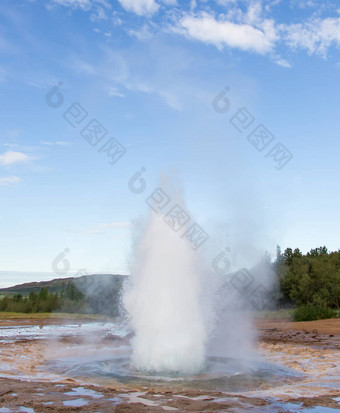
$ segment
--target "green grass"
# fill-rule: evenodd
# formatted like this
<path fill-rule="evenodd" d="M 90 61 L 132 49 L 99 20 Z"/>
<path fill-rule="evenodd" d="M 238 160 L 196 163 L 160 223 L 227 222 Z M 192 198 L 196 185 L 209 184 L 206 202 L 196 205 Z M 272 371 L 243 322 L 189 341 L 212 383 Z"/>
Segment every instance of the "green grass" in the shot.
<path fill-rule="evenodd" d="M 83 320 L 81 319 L 102 320 L 109 318 L 106 316 L 94 314 L 88 314 L 66 313 L 26 313 L 4 312 L 0 312 L 0 319 L 4 320 L 9 319 L 67 319 L 72 319 Z"/>
<path fill-rule="evenodd" d="M 292 308 L 290 309 L 284 309 L 269 311 L 260 311 L 255 313 L 255 318 L 260 319 L 272 319 L 281 320 L 286 319 L 292 321 L 294 320 L 294 313 L 296 309 L 297 308 Z M 335 310 L 336 317 L 340 319 L 340 310 Z"/>
<path fill-rule="evenodd" d="M 279 320 L 283 319 L 287 319 L 292 320 L 293 316 L 294 308 L 290 308 L 292 309 L 284 309 L 268 311 L 262 311 L 256 312 L 255 318 L 262 319 L 279 319 Z"/>

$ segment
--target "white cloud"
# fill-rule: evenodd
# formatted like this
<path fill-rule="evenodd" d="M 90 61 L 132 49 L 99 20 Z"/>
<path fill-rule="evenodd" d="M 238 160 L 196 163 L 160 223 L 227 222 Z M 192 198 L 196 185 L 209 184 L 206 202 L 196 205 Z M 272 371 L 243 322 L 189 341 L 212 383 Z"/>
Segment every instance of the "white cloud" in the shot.
<path fill-rule="evenodd" d="M 72 66 L 78 73 L 88 75 L 92 75 L 96 73 L 96 70 L 94 66 L 76 56 L 73 56 L 70 63 Z"/>
<path fill-rule="evenodd" d="M 114 25 L 115 26 L 119 26 L 123 24 L 123 20 L 120 18 L 116 16 L 115 15 L 112 19 L 112 21 Z"/>
<path fill-rule="evenodd" d="M 133 12 L 139 15 L 150 15 L 154 13 L 158 10 L 159 6 L 154 0 L 118 0 L 121 5 L 125 10 Z"/>
<path fill-rule="evenodd" d="M 17 163 L 25 163 L 31 160 L 33 160 L 33 158 L 21 152 L 13 151 L 8 151 L 1 155 L 0 156 L 0 164 L 3 165 L 9 165 Z"/>
<path fill-rule="evenodd" d="M 170 6 L 170 5 L 174 6 L 172 5 L 177 5 L 177 0 L 161 0 L 162 2 L 163 3 Z"/>
<path fill-rule="evenodd" d="M 245 12 L 244 17 L 245 23 L 252 24 L 250 25 L 255 24 L 259 22 L 261 22 L 262 18 L 261 16 L 262 14 L 262 5 L 259 3 L 251 3 L 248 8 L 246 14 Z"/>
<path fill-rule="evenodd" d="M 67 146 L 71 145 L 71 142 L 61 141 L 44 141 L 40 142 L 41 145 L 52 146 Z"/>
<path fill-rule="evenodd" d="M 107 9 L 111 8 L 110 3 L 106 0 L 51 0 L 47 7 L 50 8 L 54 5 L 59 5 L 72 8 L 73 9 L 81 9 L 85 11 L 91 10 L 92 8 L 96 8 L 96 12 L 91 15 L 91 19 L 98 20 L 106 18 L 106 14 L 102 8 L 103 7 L 107 8 Z"/>
<path fill-rule="evenodd" d="M 107 46 L 105 48 L 105 54 L 101 60 L 102 63 L 97 72 L 103 80 L 102 88 L 108 95 L 112 86 L 111 94 L 115 94 L 115 92 L 122 94 L 140 93 L 157 96 L 164 103 L 175 110 L 182 110 L 200 101 L 204 104 L 211 98 L 211 91 L 202 84 L 197 84 L 192 78 L 192 67 L 193 55 L 189 49 L 180 45 L 167 45 L 162 42 L 160 43 L 156 37 L 132 50 L 117 51 Z M 131 115 L 126 114 L 126 119 Z"/>
<path fill-rule="evenodd" d="M 90 0 L 52 0 L 52 3 L 58 4 L 63 6 L 75 8 L 80 8 L 84 10 L 89 10 L 92 6 L 92 1 Z"/>
<path fill-rule="evenodd" d="M 273 61 L 276 61 L 274 62 L 280 66 L 288 68 L 292 68 L 292 65 L 285 59 L 279 58 L 277 58 Z"/>
<path fill-rule="evenodd" d="M 149 26 L 145 25 L 142 28 L 137 30 L 131 29 L 128 32 L 131 36 L 135 36 L 136 37 L 140 40 L 145 40 L 150 39 L 153 35 L 153 34 L 150 29 Z"/>
<path fill-rule="evenodd" d="M 113 87 L 110 88 L 108 93 L 110 97 L 119 97 L 124 98 L 126 95 L 118 90 L 117 88 Z"/>
<path fill-rule="evenodd" d="M 0 177 L 0 186 L 10 185 L 11 184 L 18 183 L 20 180 L 20 178 L 15 176 L 10 176 L 8 177 Z"/>
<path fill-rule="evenodd" d="M 226 46 L 243 50 L 254 51 L 263 54 L 270 52 L 274 47 L 277 37 L 276 31 L 272 20 L 263 20 L 260 27 L 256 27 L 250 24 L 235 23 L 227 20 L 216 20 L 215 17 L 204 12 L 197 16 L 187 15 L 182 18 L 179 22 L 179 27 L 185 35 L 208 44 L 212 44 L 221 49 Z M 250 21 L 255 19 L 256 14 L 248 16 Z"/>
<path fill-rule="evenodd" d="M 309 54 L 318 54 L 325 57 L 329 48 L 332 46 L 340 47 L 340 18 L 313 18 L 304 23 L 301 23 L 289 25 L 282 25 L 281 28 L 284 33 L 286 43 L 293 49 L 306 49 Z"/>
<path fill-rule="evenodd" d="M 217 0 L 217 3 L 223 6 L 224 6 L 236 3 L 239 1 L 237 0 Z"/>
<path fill-rule="evenodd" d="M 312 0 L 295 0 L 294 2 L 293 0 L 293 5 L 297 6 L 299 8 L 303 9 L 310 8 L 314 8 L 320 6 L 320 4 L 318 4 L 318 1 Z"/>
<path fill-rule="evenodd" d="M 212 13 L 213 8 L 205 1 L 198 2 L 191 0 L 191 11 L 185 14 L 183 5 L 176 0 L 117 0 L 126 11 L 135 13 L 141 16 L 150 16 L 162 7 L 167 10 L 163 26 L 149 20 L 149 24 L 155 23 L 157 27 L 168 33 L 169 20 L 177 19 L 175 25 L 171 31 L 205 43 L 215 45 L 220 51 L 227 47 L 263 54 L 271 54 L 274 50 L 277 43 L 283 44 L 294 50 L 303 49 L 310 54 L 316 54 L 326 57 L 329 48 L 333 46 L 340 48 L 340 17 L 321 17 L 322 13 L 330 12 L 334 13 L 340 11 L 334 3 L 317 0 L 293 0 L 289 6 L 294 9 L 303 7 L 306 12 L 317 8 L 310 18 L 293 24 L 275 22 L 272 17 L 268 18 L 268 14 L 273 15 L 271 8 L 283 1 L 279 0 L 264 1 L 260 0 L 245 0 L 241 2 L 237 0 L 215 0 L 219 5 L 225 8 L 225 13 L 217 16 Z M 109 18 L 107 11 L 112 9 L 112 4 L 107 0 L 49 0 L 50 7 L 58 5 L 88 11 L 92 22 Z M 132 27 L 126 31 L 140 40 L 149 39 L 154 34 L 145 26 L 141 28 Z M 94 73 L 93 68 L 84 61 L 78 69 L 84 74 Z M 289 67 L 289 63 L 283 59 L 275 60 L 272 54 L 271 59 L 281 66 Z M 122 21 L 115 10 L 112 15 L 116 25 L 120 25 Z M 111 31 L 103 31 L 103 35 L 109 38 L 111 35 Z M 168 10 L 167 6 L 177 6 L 177 8 Z M 295 22 L 298 16 L 294 16 Z M 2 78 L 0 70 L 0 82 Z"/>
<path fill-rule="evenodd" d="M 159 95 L 166 103 L 168 105 L 175 110 L 181 110 L 183 109 L 180 97 L 181 93 L 178 93 L 178 91 L 173 84 L 169 87 L 162 84 L 158 85 L 148 80 L 144 81 L 134 80 L 130 82 L 132 83 L 126 82 L 125 85 L 126 89 L 133 91 L 138 91 L 143 93 Z"/>
<path fill-rule="evenodd" d="M 107 15 L 105 11 L 102 7 L 97 7 L 95 12 L 91 14 L 90 19 L 90 20 L 94 22 L 96 21 L 103 20 L 107 19 Z"/>

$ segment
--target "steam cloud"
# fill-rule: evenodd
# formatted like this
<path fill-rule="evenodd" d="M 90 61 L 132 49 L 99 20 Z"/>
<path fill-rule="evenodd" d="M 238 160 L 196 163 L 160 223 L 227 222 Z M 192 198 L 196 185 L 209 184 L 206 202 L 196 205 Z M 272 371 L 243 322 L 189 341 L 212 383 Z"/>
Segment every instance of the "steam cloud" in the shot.
<path fill-rule="evenodd" d="M 228 276 L 222 276 L 211 271 L 211 251 L 204 250 L 205 260 L 202 253 L 193 250 L 188 242 L 166 224 L 162 215 L 158 215 L 151 211 L 147 224 L 135 243 L 131 275 L 127 281 L 123 297 L 123 304 L 130 318 L 130 322 L 135 335 L 132 341 L 132 351 L 131 364 L 136 369 L 149 372 L 178 372 L 182 374 L 195 374 L 209 367 L 209 357 L 214 356 L 238 359 L 247 363 L 258 358 L 254 350 L 255 333 L 250 313 L 248 299 L 230 283 L 232 273 Z M 233 241 L 229 240 L 235 259 L 231 259 L 231 267 L 233 271 L 249 263 L 249 255 L 246 250 L 250 251 L 248 239 L 243 242 L 239 235 L 233 246 Z M 270 263 L 263 262 L 255 268 L 256 282 L 268 288 L 272 281 L 272 277 Z M 176 200 L 183 205 L 183 200 Z M 221 244 L 217 250 L 222 250 Z M 251 258 L 254 263 L 254 253 Z"/>

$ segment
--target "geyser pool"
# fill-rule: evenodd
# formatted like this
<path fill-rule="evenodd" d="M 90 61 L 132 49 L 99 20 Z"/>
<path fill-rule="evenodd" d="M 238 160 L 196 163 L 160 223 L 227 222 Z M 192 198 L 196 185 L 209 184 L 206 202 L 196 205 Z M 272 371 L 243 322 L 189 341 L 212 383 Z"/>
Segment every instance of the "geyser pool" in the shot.
<path fill-rule="evenodd" d="M 126 330 L 126 325 L 113 324 L 109 323 L 104 326 L 93 322 L 91 329 L 91 337 L 88 329 L 79 328 L 79 336 L 74 336 L 73 329 L 68 326 L 61 326 L 59 339 L 55 346 L 51 343 L 49 350 L 46 355 L 47 361 L 44 366 L 44 370 L 47 374 L 51 371 L 63 377 L 71 377 L 93 383 L 105 383 L 109 384 L 116 381 L 123 383 L 134 383 L 140 387 L 161 386 L 181 389 L 183 388 L 216 391 L 252 391 L 269 385 L 273 387 L 294 382 L 300 379 L 301 375 L 282 366 L 274 365 L 262 360 L 255 361 L 246 365 L 243 360 L 209 355 L 205 357 L 204 368 L 198 373 L 186 374 L 179 371 L 143 371 L 134 367 L 131 363 L 132 348 L 131 343 L 133 339 L 131 332 Z"/>

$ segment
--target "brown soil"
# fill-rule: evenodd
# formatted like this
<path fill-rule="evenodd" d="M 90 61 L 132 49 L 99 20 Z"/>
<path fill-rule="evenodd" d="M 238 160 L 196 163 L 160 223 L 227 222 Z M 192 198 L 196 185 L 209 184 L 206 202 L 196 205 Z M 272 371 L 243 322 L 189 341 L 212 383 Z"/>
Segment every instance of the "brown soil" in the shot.
<path fill-rule="evenodd" d="M 262 405 L 271 411 L 269 398 L 261 393 L 262 389 L 257 393 L 242 394 L 176 389 L 170 387 L 148 388 L 114 382 L 92 385 L 69 378 L 51 380 L 38 378 L 39 364 L 44 362 L 46 344 L 45 340 L 19 340 L 14 343 L 0 343 L 0 375 L 8 374 L 8 378 L 0 378 L 0 407 L 10 408 L 12 412 L 20 411 L 21 407 L 31 408 L 36 412 L 68 412 L 72 411 L 85 412 L 124 412 L 128 413 L 173 411 L 182 412 L 232 412 L 256 409 L 260 413 Z M 339 351 L 340 347 L 340 319 L 295 323 L 281 320 L 257 320 L 259 347 L 268 356 L 268 360 L 275 362 L 279 360 L 284 365 L 304 374 L 306 378 L 291 386 L 284 382 L 282 387 L 271 390 L 268 384 L 268 389 L 270 397 L 282 402 L 296 403 L 296 410 L 300 406 L 322 406 L 340 409 L 340 404 L 334 399 L 340 397 Z M 40 319 L 18 320 L 0 320 L 0 326 L 63 324 L 71 321 L 55 319 L 39 320 Z M 61 344 L 77 344 L 78 337 L 67 336 L 61 339 Z M 27 381 L 15 379 L 17 371 L 18 378 L 21 374 L 36 375 L 34 380 Z M 323 384 L 330 379 L 338 387 L 326 388 Z M 84 405 L 76 407 L 69 404 L 80 400 Z M 95 391 L 98 395 L 94 397 L 90 392 Z M 73 322 L 79 324 L 85 322 L 82 320 Z"/>
<path fill-rule="evenodd" d="M 301 322 L 293 322 L 286 320 L 282 320 L 264 319 L 256 321 L 256 325 L 260 328 L 277 328 L 281 330 L 296 330 L 301 331 L 305 330 L 311 333 L 316 329 L 320 334 L 331 335 L 340 335 L 340 318 L 336 318 L 334 319 L 330 319 L 313 321 Z"/>
<path fill-rule="evenodd" d="M 279 343 L 292 343 L 312 345 L 317 346 L 321 346 L 325 348 L 329 348 L 340 349 L 340 319 L 332 319 L 303 322 L 292 322 L 285 320 L 264 320 L 257 320 L 256 324 L 260 341 L 264 342 Z"/>
<path fill-rule="evenodd" d="M 0 378 L 0 407 L 5 407 L 15 412 L 22 407 L 30 408 L 37 412 L 64 412 L 77 411 L 86 412 L 90 411 L 139 413 L 140 412 L 163 412 L 167 410 L 174 410 L 182 412 L 224 412 L 233 407 L 241 407 L 262 406 L 268 404 L 265 400 L 258 398 L 239 397 L 215 392 L 213 397 L 200 391 L 180 392 L 174 393 L 170 391 L 155 393 L 153 389 L 145 391 L 125 390 L 107 386 L 100 387 L 89 385 L 81 386 L 73 380 L 66 380 L 55 383 L 41 382 L 37 381 L 31 382 Z M 88 390 L 96 392 L 97 398 L 87 395 L 73 395 L 79 388 L 81 392 Z M 82 406 L 68 406 L 73 401 L 79 401 L 79 399 L 86 403 Z M 225 401 L 219 401 L 222 396 Z"/>

